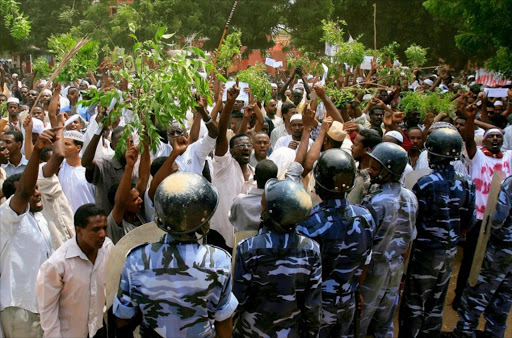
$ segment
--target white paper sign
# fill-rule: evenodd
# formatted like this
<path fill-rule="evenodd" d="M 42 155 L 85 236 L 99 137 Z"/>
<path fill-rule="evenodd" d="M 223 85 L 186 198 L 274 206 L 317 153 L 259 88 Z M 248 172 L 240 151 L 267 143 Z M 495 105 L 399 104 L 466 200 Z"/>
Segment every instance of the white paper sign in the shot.
<path fill-rule="evenodd" d="M 323 63 L 322 62 L 322 67 L 324 71 L 324 73 L 323 73 L 321 81 L 320 80 L 321 85 L 325 85 L 325 82 L 327 78 L 328 74 L 328 67 Z"/>
<path fill-rule="evenodd" d="M 374 57 L 375 56 L 365 56 L 363 61 L 360 66 L 360 69 L 366 70 L 370 70 L 371 68 L 371 63 Z M 377 63 L 379 60 L 379 58 L 377 58 Z"/>
<path fill-rule="evenodd" d="M 335 55 L 337 51 L 337 46 L 331 45 L 326 42 L 325 43 L 325 55 L 327 56 L 331 56 L 331 57 Z"/>
<path fill-rule="evenodd" d="M 236 100 L 243 100 L 245 105 L 249 105 L 249 94 L 244 91 L 244 88 L 249 88 L 249 84 L 244 82 L 239 82 L 240 93 L 239 94 Z M 227 81 L 225 85 L 225 89 L 223 94 L 222 101 L 226 102 L 227 98 L 227 90 L 235 85 L 237 83 L 234 81 Z"/>
<path fill-rule="evenodd" d="M 275 60 L 271 58 L 266 58 L 265 60 L 265 64 L 271 67 L 275 68 L 274 63 L 275 65 L 276 60 Z"/>
<path fill-rule="evenodd" d="M 500 98 L 507 97 L 508 93 L 508 89 L 506 88 L 484 88 L 484 92 L 486 92 L 488 97 L 496 97 Z"/>

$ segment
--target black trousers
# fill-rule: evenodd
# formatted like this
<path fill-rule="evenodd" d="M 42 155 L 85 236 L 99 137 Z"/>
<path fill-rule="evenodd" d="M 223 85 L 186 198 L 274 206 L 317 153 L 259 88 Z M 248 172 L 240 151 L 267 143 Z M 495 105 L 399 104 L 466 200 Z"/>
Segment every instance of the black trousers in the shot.
<path fill-rule="evenodd" d="M 463 252 L 463 256 L 457 280 L 455 294 L 454 303 L 459 303 L 463 292 L 468 280 L 470 272 L 479 235 L 482 222 L 481 220 L 478 220 L 475 225 L 466 235 L 466 241 L 462 243 Z"/>

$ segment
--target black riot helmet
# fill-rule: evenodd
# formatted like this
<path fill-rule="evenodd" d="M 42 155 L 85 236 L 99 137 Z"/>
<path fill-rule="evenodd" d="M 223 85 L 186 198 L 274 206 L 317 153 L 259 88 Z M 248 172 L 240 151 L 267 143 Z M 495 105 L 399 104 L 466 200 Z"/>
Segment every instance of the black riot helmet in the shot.
<path fill-rule="evenodd" d="M 310 214 L 312 207 L 312 201 L 310 196 L 301 184 L 290 180 L 285 180 L 271 179 L 266 183 L 264 191 L 265 210 L 262 214 L 262 220 L 264 224 L 272 228 L 276 231 L 282 233 L 288 233 L 293 231 L 298 223 L 307 218 Z"/>
<path fill-rule="evenodd" d="M 441 128 L 433 131 L 429 134 L 427 139 L 425 145 L 430 157 L 430 162 L 434 161 L 434 163 L 437 159 L 451 159 L 451 160 L 459 158 L 461 156 L 463 141 L 458 131 L 447 128 Z"/>
<path fill-rule="evenodd" d="M 161 182 L 156 191 L 154 199 L 155 203 L 155 221 L 159 228 L 175 236 L 193 234 L 205 226 L 213 215 L 217 207 L 218 201 L 218 194 L 216 188 L 202 176 L 194 173 L 186 172 L 178 172 L 169 176 Z M 203 234 L 208 231 L 207 227 Z"/>
<path fill-rule="evenodd" d="M 394 180 L 398 180 L 402 175 L 405 169 L 408 162 L 408 156 L 406 151 L 400 146 L 396 144 L 389 142 L 383 142 L 374 147 L 372 151 L 367 154 L 381 164 L 383 168 L 379 175 L 379 178 L 382 179 L 389 173 L 393 176 Z"/>
<path fill-rule="evenodd" d="M 355 162 L 350 154 L 343 150 L 336 148 L 325 151 L 317 161 L 313 170 L 313 174 L 316 182 L 316 185 L 326 191 L 336 193 L 344 193 L 350 191 L 353 187 L 355 182 L 356 168 Z"/>

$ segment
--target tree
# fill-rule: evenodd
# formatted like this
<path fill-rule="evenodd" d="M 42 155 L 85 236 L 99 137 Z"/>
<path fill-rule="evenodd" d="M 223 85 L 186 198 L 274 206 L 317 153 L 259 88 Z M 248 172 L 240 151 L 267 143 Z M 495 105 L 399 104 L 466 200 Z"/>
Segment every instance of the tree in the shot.
<path fill-rule="evenodd" d="M 3 0 L 0 3 L 0 12 L 3 22 L 3 26 L 8 30 L 11 37 L 19 40 L 27 38 L 30 33 L 30 22 L 24 14 L 20 10 L 19 4 L 14 0 Z"/>
<path fill-rule="evenodd" d="M 460 23 L 459 30 L 455 37 L 455 43 L 458 48 L 464 52 L 474 61 L 479 62 L 487 60 L 489 68 L 502 73 L 508 77 L 512 77 L 512 33 L 512 2 L 508 0 L 481 1 L 477 0 L 429 0 L 424 2 L 424 7 L 431 13 L 437 17 L 443 18 L 451 20 L 456 20 Z"/>
<path fill-rule="evenodd" d="M 335 2 L 335 7 L 332 17 L 347 21 L 346 32 L 355 37 L 363 34 L 359 41 L 369 48 L 373 48 L 373 3 L 377 3 L 377 49 L 396 41 L 399 45 L 396 51 L 402 63 L 406 60 L 404 52 L 410 45 L 415 44 L 428 48 L 427 65 L 434 65 L 446 63 L 459 67 L 464 67 L 466 58 L 462 52 L 458 50 L 453 42 L 453 38 L 457 32 L 460 20 L 455 18 L 450 20 L 432 16 L 422 5 L 424 0 L 344 0 Z"/>

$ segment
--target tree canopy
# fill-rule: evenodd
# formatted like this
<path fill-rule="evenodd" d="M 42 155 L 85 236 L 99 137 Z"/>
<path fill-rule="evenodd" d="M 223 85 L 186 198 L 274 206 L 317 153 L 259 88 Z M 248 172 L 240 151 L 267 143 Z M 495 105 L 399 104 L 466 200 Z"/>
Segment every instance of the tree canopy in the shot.
<path fill-rule="evenodd" d="M 234 30 L 241 30 L 246 53 L 253 49 L 266 49 L 273 46 L 272 35 L 281 30 L 290 34 L 293 47 L 308 52 L 322 54 L 324 45 L 322 39 L 322 20 L 345 20 L 344 39 L 352 36 L 368 48 L 373 48 L 373 3 L 377 2 L 377 47 L 381 48 L 395 41 L 399 44 L 395 51 L 401 61 L 406 61 L 405 50 L 414 43 L 428 49 L 427 64 L 434 65 L 446 63 L 462 68 L 468 59 L 481 64 L 487 61 L 488 67 L 510 75 L 512 71 L 512 2 L 508 0 L 496 0 L 491 3 L 473 0 L 319 0 L 314 2 L 306 0 L 263 0 L 259 1 L 240 1 L 231 22 L 230 33 Z M 117 6 L 114 16 L 109 16 L 110 0 L 101 0 L 93 3 L 89 0 L 77 0 L 64 2 L 60 0 L 4 0 L 0 9 L 0 24 L 11 29 L 0 30 L 0 43 L 4 50 L 22 50 L 28 47 L 48 49 L 48 37 L 69 32 L 76 37 L 86 35 L 103 46 L 131 48 L 133 40 L 129 38 L 130 30 L 135 31 L 141 41 L 152 39 L 159 27 L 166 26 L 170 32 L 176 32 L 174 43 L 182 46 L 194 39 L 204 41 L 202 49 L 213 50 L 217 47 L 233 3 L 231 0 L 135 0 L 133 4 Z M 12 18 L 18 16 L 26 20 L 23 26 Z M 31 32 L 24 40 L 20 38 L 27 30 Z"/>

